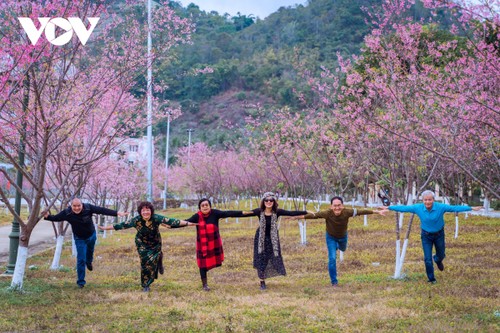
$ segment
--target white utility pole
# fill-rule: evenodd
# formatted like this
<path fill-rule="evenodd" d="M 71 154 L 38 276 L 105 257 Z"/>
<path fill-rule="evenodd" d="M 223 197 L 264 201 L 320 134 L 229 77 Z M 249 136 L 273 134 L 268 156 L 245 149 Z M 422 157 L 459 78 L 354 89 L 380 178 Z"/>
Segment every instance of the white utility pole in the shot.
<path fill-rule="evenodd" d="M 151 34 L 152 24 L 152 0 L 148 0 L 147 3 L 148 32 L 147 41 L 147 126 L 147 194 L 147 200 L 151 202 L 153 201 L 153 173 L 152 169 L 153 159 L 153 149 L 152 145 L 153 141 L 152 136 L 152 60 L 151 56 L 152 42 Z"/>
<path fill-rule="evenodd" d="M 169 137 L 170 117 L 171 113 L 172 112 L 168 111 L 167 116 L 167 128 L 166 141 L 165 162 L 165 173 L 164 192 L 164 196 L 163 209 L 165 210 L 167 207 L 166 203 L 167 201 L 167 188 L 168 176 L 168 172 L 169 144 Z"/>

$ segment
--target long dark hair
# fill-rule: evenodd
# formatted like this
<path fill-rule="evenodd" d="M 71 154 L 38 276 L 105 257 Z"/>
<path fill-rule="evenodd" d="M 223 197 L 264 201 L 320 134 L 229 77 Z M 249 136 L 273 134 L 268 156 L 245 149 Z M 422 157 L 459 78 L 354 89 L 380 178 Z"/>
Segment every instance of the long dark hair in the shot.
<path fill-rule="evenodd" d="M 137 208 L 137 211 L 140 216 L 142 208 L 149 208 L 151 211 L 151 215 L 154 215 L 154 207 L 152 203 L 148 201 L 142 201 L 144 202 L 140 202 Z"/>
<path fill-rule="evenodd" d="M 277 212 L 278 204 L 277 200 L 275 198 L 271 198 L 273 199 L 273 202 L 272 211 L 276 213 Z M 264 201 L 267 198 L 263 198 L 261 201 L 260 207 L 261 211 L 265 211 L 266 207 Z"/>

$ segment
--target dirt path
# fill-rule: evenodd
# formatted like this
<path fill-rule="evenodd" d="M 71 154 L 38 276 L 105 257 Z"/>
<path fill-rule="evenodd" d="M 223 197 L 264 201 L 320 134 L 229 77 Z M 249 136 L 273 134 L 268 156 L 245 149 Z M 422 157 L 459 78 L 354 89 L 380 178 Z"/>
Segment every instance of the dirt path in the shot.
<path fill-rule="evenodd" d="M 55 236 L 51 221 L 49 221 L 41 220 L 35 227 L 30 238 L 29 251 L 30 256 L 55 246 Z M 10 225 L 0 227 L 0 265 L 3 266 L 9 262 L 10 240 L 9 236 L 12 229 L 12 225 Z M 71 228 L 69 228 L 65 238 L 71 237 Z"/>

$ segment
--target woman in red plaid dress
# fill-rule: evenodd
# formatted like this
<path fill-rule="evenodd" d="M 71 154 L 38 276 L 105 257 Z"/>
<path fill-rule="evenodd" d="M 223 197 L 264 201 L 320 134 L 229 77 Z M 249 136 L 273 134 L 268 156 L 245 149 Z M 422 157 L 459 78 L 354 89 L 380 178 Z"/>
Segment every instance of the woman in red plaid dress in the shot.
<path fill-rule="evenodd" d="M 224 254 L 219 229 L 219 219 L 231 217 L 241 217 L 243 216 L 241 211 L 223 211 L 211 208 L 211 204 L 210 200 L 203 198 L 198 202 L 199 212 L 186 220 L 193 223 L 197 223 L 197 232 L 196 253 L 197 261 L 203 286 L 203 290 L 208 291 L 210 290 L 207 283 L 207 273 L 210 269 L 221 266 L 224 259 Z"/>

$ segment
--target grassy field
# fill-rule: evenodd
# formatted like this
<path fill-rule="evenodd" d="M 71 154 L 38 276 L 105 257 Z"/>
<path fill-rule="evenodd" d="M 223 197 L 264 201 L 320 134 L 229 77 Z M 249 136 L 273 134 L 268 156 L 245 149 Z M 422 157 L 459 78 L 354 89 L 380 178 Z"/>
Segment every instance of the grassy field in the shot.
<path fill-rule="evenodd" d="M 340 288 L 332 288 L 329 282 L 323 220 L 307 221 L 308 245 L 301 245 L 297 221 L 281 221 L 280 235 L 287 276 L 268 279 L 268 291 L 259 291 L 259 281 L 252 266 L 253 239 L 258 219 L 221 220 L 220 228 L 226 257 L 223 266 L 209 271 L 210 292 L 202 291 L 195 256 L 195 228 L 167 229 L 163 232 L 163 248 L 165 255 L 165 274 L 155 281 L 149 293 L 142 292 L 139 281 L 140 272 L 139 259 L 134 246 L 134 230 L 114 232 L 104 239 L 99 238 L 95 254 L 94 271 L 88 272 L 86 288 L 78 289 L 76 285 L 75 258 L 71 257 L 70 246 L 65 246 L 61 263 L 64 267 L 58 271 L 49 270 L 54 250 L 39 253 L 28 260 L 23 292 L 9 291 L 10 278 L 0 278 L 0 331 L 5 332 L 500 332 L 500 255 L 500 220 L 482 217 L 461 218 L 460 236 L 454 240 L 454 218 L 451 213 L 446 217 L 447 255 L 444 272 L 436 271 L 438 283 L 432 286 L 426 282 L 419 232 L 419 221 L 415 219 L 404 269 L 406 277 L 401 280 L 393 280 L 395 245 L 394 220 L 392 213 L 388 217 L 369 216 L 367 227 L 363 226 L 363 216 L 350 220 L 349 243 L 344 262 L 338 264 Z M 188 217 L 192 212 L 175 210 L 167 212 L 169 216 Z"/>
<path fill-rule="evenodd" d="M 13 219 L 12 215 L 6 209 L 2 207 L 1 209 L 0 207 L 0 226 L 12 225 Z M 23 208 L 21 211 L 21 215 L 23 218 L 27 218 L 28 214 L 27 210 L 23 207 Z"/>

